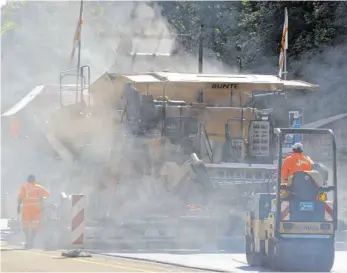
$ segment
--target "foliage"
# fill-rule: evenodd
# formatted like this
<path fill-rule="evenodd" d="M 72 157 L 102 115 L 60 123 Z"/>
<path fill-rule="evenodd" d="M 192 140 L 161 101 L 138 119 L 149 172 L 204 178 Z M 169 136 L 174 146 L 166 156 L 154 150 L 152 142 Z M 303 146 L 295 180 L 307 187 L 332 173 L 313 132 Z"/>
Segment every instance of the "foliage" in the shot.
<path fill-rule="evenodd" d="M 15 2 L 9 2 L 4 9 L 1 10 L 1 36 L 12 29 L 16 27 L 16 23 L 12 20 L 8 18 L 12 17 L 12 18 L 16 17 L 16 14 L 21 7 L 26 4 L 26 1 L 17 1 Z"/>
<path fill-rule="evenodd" d="M 339 59 L 343 58 L 342 53 L 346 51 L 340 45 L 344 43 L 347 30 L 347 2 L 329 1 L 253 1 L 243 0 L 238 2 L 232 1 L 167 1 L 157 2 L 162 14 L 172 29 L 179 33 L 192 34 L 192 41 L 183 43 L 188 51 L 195 52 L 200 29 L 200 25 L 204 25 L 204 40 L 206 49 L 219 55 L 221 60 L 228 65 L 239 67 L 238 58 L 242 59 L 242 69 L 246 72 L 259 72 L 276 74 L 278 69 L 278 56 L 284 18 L 284 7 L 288 7 L 289 19 L 289 46 L 288 55 L 289 77 L 297 77 L 313 81 L 319 81 L 322 77 L 311 71 L 313 67 L 322 74 L 329 70 L 332 75 L 336 73 L 343 76 L 334 78 L 334 86 L 341 86 L 347 66 L 339 63 Z M 1 9 L 2 19 L 1 25 L 2 53 L 2 64 L 12 63 L 14 56 L 27 56 L 26 62 L 21 64 L 20 73 L 30 76 L 30 81 L 37 84 L 40 80 L 34 76 L 39 75 L 49 70 L 53 72 L 55 67 L 64 68 L 71 46 L 71 40 L 78 16 L 78 2 L 66 2 L 62 1 L 44 2 L 10 1 Z M 84 19 L 100 40 L 118 33 L 123 26 L 115 21 L 115 17 L 121 2 L 86 1 Z M 319 101 L 319 105 L 330 109 L 320 116 L 335 114 L 344 110 L 344 106 L 347 102 L 344 88 L 337 88 L 331 95 L 330 86 L 323 82 L 319 97 L 324 98 L 330 97 L 325 101 L 331 103 L 331 96 L 343 99 L 337 101 L 340 107 L 332 107 L 324 102 Z M 38 48 L 45 58 L 55 59 L 55 63 L 38 62 L 29 52 Z M 12 86 L 18 80 L 6 78 L 14 71 L 12 65 L 4 66 L 3 78 L 7 85 Z M 309 112 L 315 113 L 311 118 L 317 117 L 317 102 L 320 98 L 312 98 L 313 102 Z M 69 33 L 56 34 L 62 23 L 70 25 Z M 333 59 L 328 57 L 326 51 L 341 56 Z M 35 26 L 34 38 L 27 36 L 33 26 Z M 26 14 L 35 14 L 38 16 L 26 16 Z M 332 48 L 339 48 L 339 50 L 332 51 Z M 70 11 L 64 15 L 63 10 Z"/>

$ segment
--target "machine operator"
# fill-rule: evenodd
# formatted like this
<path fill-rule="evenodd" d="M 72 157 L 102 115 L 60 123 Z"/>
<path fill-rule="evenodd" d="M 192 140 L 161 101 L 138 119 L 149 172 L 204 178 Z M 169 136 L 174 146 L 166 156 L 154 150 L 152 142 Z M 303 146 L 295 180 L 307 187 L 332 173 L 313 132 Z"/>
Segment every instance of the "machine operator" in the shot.
<path fill-rule="evenodd" d="M 24 233 L 26 241 L 25 248 L 30 248 L 33 246 L 34 240 L 40 227 L 41 222 L 42 218 L 42 204 L 43 198 L 50 196 L 50 193 L 42 186 L 36 183 L 36 179 L 34 175 L 29 175 L 27 179 L 27 183 L 21 187 L 19 192 L 18 199 L 17 213 L 20 214 L 21 211 L 21 219 L 22 229 Z"/>
<path fill-rule="evenodd" d="M 300 143 L 295 143 L 292 148 L 292 153 L 287 157 L 285 159 L 282 165 L 281 176 L 282 184 L 287 184 L 288 180 L 289 177 L 300 171 L 312 171 L 312 160 L 308 157 L 306 157 L 303 153 L 303 145 Z"/>
<path fill-rule="evenodd" d="M 300 143 L 295 143 L 293 146 L 292 153 L 286 157 L 282 165 L 281 178 L 281 184 L 287 185 L 289 177 L 300 171 L 312 171 L 314 165 L 317 170 L 323 177 L 323 184 L 326 184 L 328 177 L 328 170 L 322 165 L 318 163 L 316 164 L 308 157 L 303 154 L 303 145 Z M 323 192 L 319 192 L 316 200 L 324 201 L 328 200 L 327 199 L 327 194 Z M 281 190 L 281 194 L 285 194 L 285 192 Z"/>

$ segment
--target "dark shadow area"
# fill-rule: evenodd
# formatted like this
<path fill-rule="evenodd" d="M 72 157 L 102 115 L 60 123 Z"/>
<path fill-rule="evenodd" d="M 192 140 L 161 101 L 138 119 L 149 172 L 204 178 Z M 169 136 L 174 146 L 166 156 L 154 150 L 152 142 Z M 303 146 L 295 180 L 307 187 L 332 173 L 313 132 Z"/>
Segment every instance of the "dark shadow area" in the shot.
<path fill-rule="evenodd" d="M 249 266 L 245 265 L 245 266 L 236 267 L 236 269 L 241 270 L 243 270 L 247 272 L 272 272 L 274 271 L 264 267 L 259 267 Z"/>
<path fill-rule="evenodd" d="M 70 259 L 74 259 L 79 258 L 77 259 L 86 258 L 92 258 L 90 257 L 64 257 L 60 256 L 62 257 L 52 257 L 52 259 L 57 260 Z"/>
<path fill-rule="evenodd" d="M 60 256 L 62 257 L 53 257 L 52 259 L 58 260 L 69 259 L 74 259 L 79 258 L 77 259 L 85 258 L 83 259 L 89 258 L 93 258 L 91 257 L 64 257 Z"/>

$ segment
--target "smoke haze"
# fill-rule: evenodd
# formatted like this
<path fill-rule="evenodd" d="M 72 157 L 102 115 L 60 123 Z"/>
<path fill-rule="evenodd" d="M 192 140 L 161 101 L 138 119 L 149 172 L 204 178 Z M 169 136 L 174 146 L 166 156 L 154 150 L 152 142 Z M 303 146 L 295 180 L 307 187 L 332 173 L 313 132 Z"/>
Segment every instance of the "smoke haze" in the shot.
<path fill-rule="evenodd" d="M 72 49 L 72 40 L 79 15 L 79 2 L 68 2 L 64 1 L 46 2 L 29 1 L 17 12 L 18 26 L 10 33 L 6 40 L 2 38 L 2 64 L 1 75 L 2 113 L 37 85 L 58 83 L 60 71 L 76 68 L 76 54 L 73 62 L 69 62 L 69 56 Z M 84 153 L 80 160 L 86 165 L 72 175 L 68 174 L 71 167 L 60 161 L 43 136 L 44 130 L 44 122 L 48 122 L 48 114 L 44 113 L 45 118 L 34 121 L 31 114 L 43 115 L 29 107 L 20 114 L 22 122 L 26 122 L 27 126 L 23 126 L 21 144 L 2 136 L 2 156 L 7 165 L 2 165 L 5 169 L 2 175 L 2 186 L 6 185 L 6 190 L 16 192 L 21 184 L 25 182 L 27 174 L 34 172 L 38 176 L 38 181 L 52 190 L 80 193 L 100 193 L 100 198 L 97 203 L 89 202 L 90 206 L 100 205 L 105 215 L 97 215 L 104 218 L 112 205 L 115 210 L 120 203 L 108 204 L 109 196 L 113 196 L 115 179 L 112 167 L 107 165 L 105 170 L 103 166 L 113 144 L 123 145 L 129 136 L 117 135 L 119 129 L 102 123 L 106 118 L 94 124 L 92 131 L 102 130 L 102 135 L 94 135 L 84 143 Z M 92 2 L 86 1 L 84 9 L 84 21 L 82 33 L 81 65 L 90 65 L 93 81 L 106 71 L 124 73 L 131 72 L 131 57 L 115 54 L 122 37 L 132 37 L 143 30 L 144 35 L 176 34 L 174 30 L 162 16 L 159 6 L 148 3 L 126 2 Z M 304 62 L 301 73 L 305 80 L 321 85 L 321 96 L 318 100 L 311 97 L 282 102 L 288 108 L 302 108 L 307 106 L 308 119 L 316 119 L 327 114 L 321 109 L 326 109 L 326 105 L 336 103 L 340 96 L 345 96 L 347 66 L 342 60 L 347 52 L 345 46 L 324 49 L 324 54 Z M 130 181 L 119 188 L 119 200 L 129 200 L 121 214 L 129 214 L 134 211 L 141 214 L 151 210 L 156 204 L 146 195 L 147 189 L 154 186 L 149 175 L 142 183 L 142 187 L 136 187 L 136 181 Z M 184 72 L 197 72 L 197 56 L 182 52 L 170 60 L 164 58 L 155 61 L 155 65 L 140 57 L 136 61 L 136 71 L 165 70 Z M 174 45 L 174 39 L 164 39 L 159 43 L 154 39 L 142 40 L 134 37 L 131 52 L 140 52 L 169 53 Z M 210 73 L 217 72 L 232 73 L 238 70 L 234 67 L 226 67 L 213 57 L 206 58 L 204 60 L 204 72 Z M 255 68 L 253 72 L 277 74 L 277 68 L 270 64 L 270 58 L 264 57 L 261 65 Z M 64 132 L 85 130 L 83 123 L 66 124 Z M 168 192 L 163 198 L 169 205 L 175 204 L 178 200 Z M 135 158 L 142 155 L 137 154 L 134 146 L 129 145 L 129 156 Z M 2 134 L 8 131 L 8 121 L 3 121 L 2 126 Z M 15 197 L 10 204 L 14 207 Z M 189 198 L 194 198 L 192 190 Z M 274 105 L 268 102 L 269 109 Z M 97 166 L 95 172 L 91 166 Z M 49 162 L 46 158 L 54 158 Z M 248 54 L 247 48 L 243 54 Z M 164 185 L 154 185 L 159 188 Z M 72 147 L 76 150 L 81 147 Z"/>

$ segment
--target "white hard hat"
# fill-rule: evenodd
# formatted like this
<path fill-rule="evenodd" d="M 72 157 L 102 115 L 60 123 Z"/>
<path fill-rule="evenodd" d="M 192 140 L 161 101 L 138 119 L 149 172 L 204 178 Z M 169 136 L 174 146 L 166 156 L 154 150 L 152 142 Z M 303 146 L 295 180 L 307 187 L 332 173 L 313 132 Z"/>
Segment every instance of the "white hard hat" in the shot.
<path fill-rule="evenodd" d="M 303 144 L 301 143 L 295 143 L 292 148 L 293 150 L 302 151 L 303 151 Z"/>

